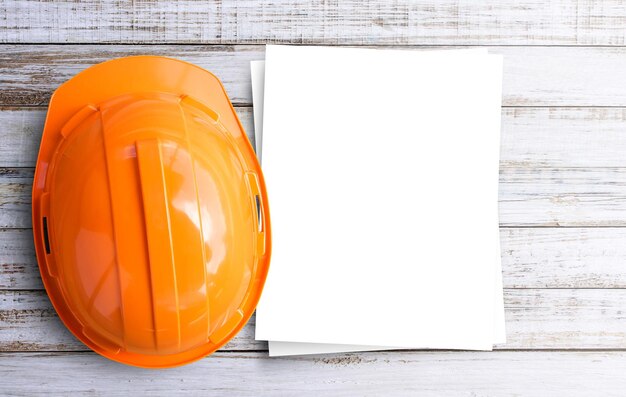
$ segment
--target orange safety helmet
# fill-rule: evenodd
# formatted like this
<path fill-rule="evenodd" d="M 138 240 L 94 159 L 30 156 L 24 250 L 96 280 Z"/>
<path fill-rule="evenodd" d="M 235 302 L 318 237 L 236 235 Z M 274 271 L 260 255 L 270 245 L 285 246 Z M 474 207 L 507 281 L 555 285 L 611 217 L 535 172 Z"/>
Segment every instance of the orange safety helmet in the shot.
<path fill-rule="evenodd" d="M 34 240 L 42 279 L 59 317 L 76 337 L 102 356 L 127 364 L 153 368 L 179 366 L 201 358 L 220 348 L 243 327 L 252 314 L 259 299 L 269 266 L 270 230 L 267 198 L 259 163 L 220 81 L 205 69 L 177 60 L 152 56 L 139 56 L 112 60 L 87 69 L 59 87 L 50 102 L 35 173 L 32 202 Z"/>

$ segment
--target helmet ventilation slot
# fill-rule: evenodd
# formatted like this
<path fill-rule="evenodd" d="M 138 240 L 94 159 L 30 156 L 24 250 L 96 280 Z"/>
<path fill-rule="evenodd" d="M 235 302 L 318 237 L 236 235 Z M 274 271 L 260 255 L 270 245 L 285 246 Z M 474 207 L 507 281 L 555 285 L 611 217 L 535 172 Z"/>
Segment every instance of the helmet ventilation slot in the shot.
<path fill-rule="evenodd" d="M 258 194 L 256 195 L 255 196 L 256 207 L 257 217 L 257 222 L 258 232 L 262 232 L 263 230 L 263 222 L 262 205 L 260 196 Z"/>
<path fill-rule="evenodd" d="M 45 248 L 46 254 L 50 254 L 51 250 L 50 249 L 49 237 L 48 230 L 48 226 L 47 217 L 43 217 L 42 219 L 43 237 Z"/>

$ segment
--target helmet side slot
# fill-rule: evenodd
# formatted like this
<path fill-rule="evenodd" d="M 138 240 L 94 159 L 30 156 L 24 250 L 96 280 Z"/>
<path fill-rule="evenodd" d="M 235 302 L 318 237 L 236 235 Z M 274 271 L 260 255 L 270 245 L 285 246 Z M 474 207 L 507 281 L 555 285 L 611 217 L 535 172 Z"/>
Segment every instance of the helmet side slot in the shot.
<path fill-rule="evenodd" d="M 51 252 L 48 229 L 48 221 L 46 216 L 45 215 L 42 219 L 43 238 L 46 254 L 50 254 Z"/>
<path fill-rule="evenodd" d="M 263 232 L 263 226 L 264 228 L 263 221 L 263 209 L 261 199 L 259 194 L 256 194 L 255 197 L 256 204 L 257 222 L 257 229 L 259 233 Z"/>

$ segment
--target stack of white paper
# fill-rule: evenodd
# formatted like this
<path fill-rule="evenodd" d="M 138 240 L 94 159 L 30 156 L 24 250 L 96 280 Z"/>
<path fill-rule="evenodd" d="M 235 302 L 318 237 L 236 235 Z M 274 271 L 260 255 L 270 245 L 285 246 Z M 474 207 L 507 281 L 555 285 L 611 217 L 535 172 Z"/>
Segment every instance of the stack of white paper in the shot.
<path fill-rule="evenodd" d="M 278 46 L 267 46 L 265 62 L 252 62 L 253 101 L 258 154 L 263 153 L 263 168 L 269 197 L 272 228 L 272 258 L 266 285 L 257 309 L 256 339 L 269 341 L 270 355 L 283 355 L 408 348 L 491 350 L 493 344 L 505 342 L 498 223 L 498 177 L 502 58 L 482 50 L 417 51 Z"/>

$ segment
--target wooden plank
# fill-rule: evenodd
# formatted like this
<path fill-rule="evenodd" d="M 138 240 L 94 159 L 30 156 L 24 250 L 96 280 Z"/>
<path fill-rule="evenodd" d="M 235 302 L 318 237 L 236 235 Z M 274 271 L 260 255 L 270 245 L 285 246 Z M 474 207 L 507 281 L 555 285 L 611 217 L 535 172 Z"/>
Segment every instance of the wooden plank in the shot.
<path fill-rule="evenodd" d="M 250 70 L 249 61 L 264 58 L 264 46 L 149 46 L 145 45 L 131 46 L 104 46 L 100 45 L 70 46 L 58 45 L 54 46 L 10 45 L 0 47 L 0 58 L 5 61 L 0 63 L 0 80 L 4 89 L 0 92 L 0 105 L 41 105 L 47 103 L 52 92 L 62 83 L 89 66 L 114 58 L 135 55 L 158 55 L 178 58 L 201 66 L 217 75 L 225 86 L 233 103 L 251 103 Z"/>
<path fill-rule="evenodd" d="M 505 228 L 500 230 L 503 274 L 503 285 L 507 288 L 626 288 L 626 273 L 624 269 L 626 262 L 626 228 Z"/>
<path fill-rule="evenodd" d="M 505 289 L 506 322 L 508 343 L 497 347 L 497 349 L 600 349 L 623 348 L 626 344 L 626 309 L 626 289 Z M 85 346 L 76 340 L 60 323 L 44 291 L 0 291 L 0 351 L 63 351 L 86 350 Z M 239 334 L 223 350 L 266 350 L 266 343 L 254 341 L 254 317 Z"/>
<path fill-rule="evenodd" d="M 500 222 L 501 226 L 558 226 L 581 227 L 585 226 L 620 227 L 626 226 L 626 168 L 531 168 L 501 167 L 499 201 Z"/>
<path fill-rule="evenodd" d="M 31 201 L 32 180 L 34 170 L 30 168 L 13 168 L 15 169 L 0 168 L 0 228 L 26 228 L 32 226 L 30 205 Z"/>
<path fill-rule="evenodd" d="M 124 396 L 132 390 L 135 395 L 195 395 L 280 396 L 288 395 L 309 396 L 329 395 L 338 396 L 405 396 L 409 395 L 430 396 L 506 396 L 515 397 L 538 396 L 621 396 L 626 386 L 626 353 L 621 351 L 611 352 L 418 352 L 364 353 L 314 357 L 268 358 L 266 353 L 217 353 L 194 364 L 158 372 L 124 366 L 99 357 L 93 353 L 52 353 L 0 354 L 0 376 L 3 380 L 2 392 L 9 395 L 91 395 Z"/>
<path fill-rule="evenodd" d="M 0 108 L 0 143 L 0 167 L 33 167 L 36 162 L 46 114 L 45 109 L 29 108 Z"/>
<path fill-rule="evenodd" d="M 88 66 L 113 58 L 139 54 L 164 55 L 182 59 L 199 65 L 215 73 L 223 82 L 233 102 L 242 105 L 250 105 L 251 99 L 249 60 L 264 59 L 264 46 L 227 46 L 117 45 L 83 45 L 79 46 L 57 45 L 0 45 L 0 80 L 3 88 L 0 94 L 0 105 L 46 105 L 53 90 L 60 84 Z M 504 55 L 503 106 L 626 106 L 626 47 L 489 47 L 490 52 Z M 406 48 L 406 49 L 430 50 L 434 47 Z"/>
<path fill-rule="evenodd" d="M 623 268 L 626 261 L 626 228 L 504 228 L 500 230 L 502 252 L 503 284 L 505 288 L 626 288 L 626 273 Z M 9 290 L 43 290 L 34 251 L 31 229 L 0 229 L 0 289 Z"/>
<path fill-rule="evenodd" d="M 33 237 L 31 229 L 0 229 L 0 289 L 43 289 L 43 285 L 40 277 L 34 249 Z"/>
<path fill-rule="evenodd" d="M 502 112 L 501 143 L 501 165 L 508 167 L 586 167 L 626 167 L 626 108 L 565 108 L 551 107 L 549 108 L 504 108 Z"/>
<path fill-rule="evenodd" d="M 502 167 L 500 173 L 500 225 L 508 227 L 525 226 L 556 226 L 585 227 L 589 226 L 618 227 L 626 227 L 626 168 L 536 168 Z M 0 228 L 31 228 L 31 212 L 30 205 L 33 170 L 29 168 L 0 168 Z"/>
<path fill-rule="evenodd" d="M 626 108 L 564 108 L 560 107 L 540 108 L 502 108 L 501 165 L 507 167 L 626 167 Z M 0 108 L 0 167 L 34 167 L 44 122 L 46 109 L 40 108 L 23 108 Z M 237 107 L 237 112 L 248 134 L 252 136 L 254 131 L 251 107 Z"/>
<path fill-rule="evenodd" d="M 0 351 L 62 351 L 83 350 L 88 349 L 66 329 L 58 318 L 47 296 L 45 291 L 0 291 Z M 267 350 L 266 342 L 254 341 L 254 326 L 255 322 L 253 317 L 243 330 L 221 350 Z"/>
<path fill-rule="evenodd" d="M 345 44 L 458 44 L 624 45 L 626 37 L 623 28 L 626 16 L 622 3 L 618 0 L 592 1 L 559 0 L 555 1 L 527 0 L 515 2 L 460 2 L 451 0 L 414 2 L 406 0 L 392 1 L 372 0 L 365 5 L 359 0 L 332 1 L 314 0 L 258 0 L 206 2 L 186 1 L 171 2 L 165 1 L 123 2 L 90 0 L 77 3 L 69 1 L 41 2 L 18 0 L 0 4 L 3 23 L 0 27 L 0 42 L 31 43 L 98 43 L 102 42 L 125 43 L 254 43 L 263 42 Z"/>
<path fill-rule="evenodd" d="M 0 142 L 0 167 L 34 167 L 36 162 L 37 157 L 46 114 L 46 109 L 42 108 L 9 108 L 0 108 Z M 254 148 L 254 130 L 252 114 L 252 108 L 246 107 L 237 107 L 236 111 L 251 142 Z"/>

